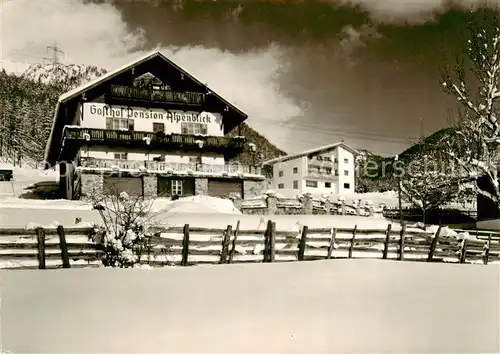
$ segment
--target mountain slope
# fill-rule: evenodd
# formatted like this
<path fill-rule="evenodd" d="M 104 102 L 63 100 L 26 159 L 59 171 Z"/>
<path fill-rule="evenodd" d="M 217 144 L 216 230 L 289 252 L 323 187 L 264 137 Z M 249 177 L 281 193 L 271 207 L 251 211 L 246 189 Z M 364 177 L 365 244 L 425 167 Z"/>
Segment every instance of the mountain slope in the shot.
<path fill-rule="evenodd" d="M 254 130 L 246 123 L 242 123 L 241 128 L 241 135 L 246 137 L 248 143 L 253 143 L 256 148 L 256 152 L 246 150 L 235 159 L 244 165 L 260 165 L 264 161 L 274 158 L 286 155 L 286 153 L 271 143 L 263 136 Z M 238 135 L 238 129 L 236 128 L 228 134 L 232 136 Z"/>
<path fill-rule="evenodd" d="M 384 157 L 376 155 L 365 154 L 365 157 L 358 166 L 358 179 L 356 187 L 358 192 L 383 192 L 387 190 L 395 188 L 396 184 L 394 177 L 393 165 L 395 161 L 395 157 Z M 452 128 L 444 128 L 426 137 L 419 142 L 413 145 L 399 154 L 398 159 L 404 163 L 408 163 L 419 156 L 422 152 L 431 150 L 438 149 L 443 142 L 448 141 L 452 141 L 456 139 L 456 131 Z"/>

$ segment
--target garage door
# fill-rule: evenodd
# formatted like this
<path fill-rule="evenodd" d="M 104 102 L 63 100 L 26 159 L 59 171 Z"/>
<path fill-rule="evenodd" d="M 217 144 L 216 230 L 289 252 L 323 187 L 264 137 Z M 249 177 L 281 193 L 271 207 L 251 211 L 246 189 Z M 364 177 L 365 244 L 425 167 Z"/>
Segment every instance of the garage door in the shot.
<path fill-rule="evenodd" d="M 209 196 L 224 198 L 228 197 L 232 194 L 238 194 L 243 198 L 243 183 L 241 180 L 237 181 L 227 180 L 223 180 L 209 179 L 208 184 L 208 192 Z"/>
<path fill-rule="evenodd" d="M 143 182 L 142 177 L 114 177 L 108 176 L 104 177 L 103 190 L 104 194 L 109 194 L 113 195 L 118 194 L 122 192 L 126 192 L 129 196 L 143 196 Z"/>

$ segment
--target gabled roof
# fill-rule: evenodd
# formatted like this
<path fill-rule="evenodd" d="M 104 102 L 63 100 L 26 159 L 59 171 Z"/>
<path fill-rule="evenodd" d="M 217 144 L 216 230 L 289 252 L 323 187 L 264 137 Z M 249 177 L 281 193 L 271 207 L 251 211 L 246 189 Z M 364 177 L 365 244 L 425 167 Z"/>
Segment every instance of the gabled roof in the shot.
<path fill-rule="evenodd" d="M 360 155 L 359 151 L 348 146 L 342 142 L 332 144 L 304 151 L 296 154 L 288 155 L 268 160 L 263 163 L 265 165 L 272 165 L 279 162 L 283 162 L 291 160 L 312 154 L 316 154 L 329 151 L 334 149 L 338 147 L 342 147 L 355 155 Z"/>
<path fill-rule="evenodd" d="M 87 83 L 65 93 L 60 96 L 56 105 L 52 128 L 45 150 L 45 160 L 50 164 L 56 163 L 53 150 L 54 139 L 57 134 L 57 128 L 61 128 L 65 125 L 59 122 L 60 112 L 63 106 L 87 92 L 104 84 L 110 80 L 146 62 L 159 58 L 164 61 L 165 65 L 175 69 L 208 93 L 227 106 L 229 110 L 241 117 L 241 122 L 245 120 L 248 116 L 237 107 L 210 89 L 203 83 L 197 79 L 184 69 L 169 59 L 159 51 L 152 51 L 130 62 Z"/>

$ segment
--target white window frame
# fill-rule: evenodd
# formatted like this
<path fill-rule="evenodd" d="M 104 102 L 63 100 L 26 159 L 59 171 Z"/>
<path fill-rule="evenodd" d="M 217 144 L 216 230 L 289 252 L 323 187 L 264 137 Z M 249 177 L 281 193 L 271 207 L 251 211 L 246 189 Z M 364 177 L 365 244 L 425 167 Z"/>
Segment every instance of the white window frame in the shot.
<path fill-rule="evenodd" d="M 135 120 L 126 118 L 110 117 L 106 117 L 106 129 L 113 130 L 134 130 L 134 121 Z"/>
<path fill-rule="evenodd" d="M 172 180 L 171 183 L 171 194 L 172 196 L 177 195 L 183 195 L 183 181 L 181 180 Z"/>
<path fill-rule="evenodd" d="M 195 135 L 207 135 L 208 133 L 208 124 L 204 123 L 203 123 L 182 122 L 181 125 L 181 132 L 182 134 Z"/>

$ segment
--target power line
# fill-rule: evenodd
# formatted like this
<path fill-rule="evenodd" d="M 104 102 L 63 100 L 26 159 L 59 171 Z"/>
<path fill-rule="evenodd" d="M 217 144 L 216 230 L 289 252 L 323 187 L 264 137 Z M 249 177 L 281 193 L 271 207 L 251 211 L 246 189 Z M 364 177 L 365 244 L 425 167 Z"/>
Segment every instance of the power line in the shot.
<path fill-rule="evenodd" d="M 45 57 L 44 56 L 43 60 L 47 60 L 52 62 L 52 64 L 60 64 L 59 57 L 60 54 L 64 56 L 65 53 L 61 50 L 59 48 L 57 45 L 56 41 L 53 46 L 47 46 L 47 53 L 48 55 L 51 50 L 53 54 L 51 58 Z"/>
<path fill-rule="evenodd" d="M 344 137 L 349 137 L 354 138 L 360 140 L 364 140 L 386 142 L 397 144 L 410 144 L 418 138 L 414 137 L 408 137 L 389 135 L 372 133 L 362 132 L 347 131 L 338 129 L 327 128 L 323 127 L 316 127 L 309 125 L 297 123 L 288 123 L 272 121 L 266 120 L 266 124 L 277 125 L 283 127 L 295 128 L 317 134 Z M 251 118 L 250 121 L 260 119 L 255 119 Z"/>

